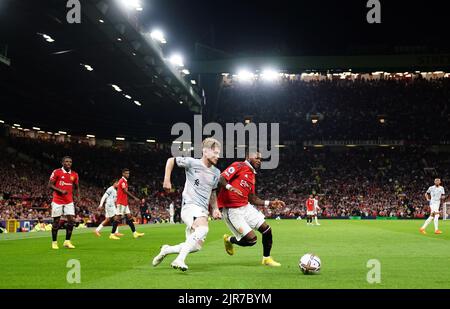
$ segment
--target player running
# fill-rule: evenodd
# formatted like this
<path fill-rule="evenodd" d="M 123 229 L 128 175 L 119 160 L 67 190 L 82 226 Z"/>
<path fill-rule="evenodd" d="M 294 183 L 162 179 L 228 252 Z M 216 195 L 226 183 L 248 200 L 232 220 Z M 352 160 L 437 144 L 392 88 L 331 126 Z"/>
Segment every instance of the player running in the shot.
<path fill-rule="evenodd" d="M 435 186 L 430 186 L 426 192 L 425 195 L 426 200 L 429 201 L 430 207 L 430 215 L 423 225 L 419 230 L 422 234 L 426 234 L 425 230 L 430 223 L 434 219 L 435 234 L 443 234 L 438 228 L 438 222 L 440 214 L 439 210 L 441 201 L 444 199 L 445 191 L 441 185 L 441 181 L 438 177 L 434 181 Z"/>
<path fill-rule="evenodd" d="M 313 225 L 312 220 L 315 215 L 315 198 L 314 200 L 313 195 L 309 195 L 309 197 L 306 202 L 305 204 L 307 212 L 306 214 L 307 216 L 307 225 Z"/>
<path fill-rule="evenodd" d="M 72 158 L 68 156 L 62 157 L 62 168 L 54 170 L 51 175 L 47 186 L 53 191 L 53 196 L 51 205 L 53 222 L 52 227 L 52 249 L 59 249 L 57 241 L 57 234 L 59 229 L 61 216 L 66 216 L 67 220 L 66 233 L 66 239 L 64 242 L 63 246 L 69 249 L 74 249 L 75 247 L 71 242 L 71 238 L 75 222 L 74 218 L 75 214 L 75 209 L 73 197 L 73 190 L 77 191 L 76 192 L 77 201 L 80 201 L 79 177 L 77 173 L 71 170 L 72 162 Z"/>
<path fill-rule="evenodd" d="M 163 245 L 160 252 L 153 260 L 152 265 L 155 266 L 159 265 L 168 254 L 178 254 L 174 261 L 170 264 L 173 268 L 185 271 L 189 268 L 185 263 L 187 255 L 201 250 L 209 230 L 208 225 L 208 206 L 211 205 L 211 214 L 214 219 L 221 218 L 221 213 L 218 208 L 217 201 L 216 190 L 219 184 L 220 174 L 220 170 L 215 167 L 218 161 L 221 147 L 220 143 L 216 140 L 212 138 L 208 138 L 203 141 L 202 150 L 203 154 L 201 159 L 196 159 L 188 157 L 181 157 L 171 158 L 167 159 L 163 187 L 168 193 L 172 189 L 171 180 L 171 175 L 175 164 L 180 167 L 185 169 L 186 176 L 186 180 L 182 196 L 182 204 L 181 217 L 186 226 L 186 241 L 175 246 Z M 228 190 L 241 194 L 241 192 L 223 181 L 220 186 L 226 186 Z"/>
<path fill-rule="evenodd" d="M 128 196 L 132 198 L 137 201 L 140 199 L 138 198 L 130 192 L 128 190 L 128 180 L 130 176 L 130 172 L 129 169 L 122 169 L 122 178 L 119 180 L 117 188 L 116 213 L 115 214 L 113 224 L 112 231 L 109 238 L 113 240 L 119 240 L 120 238 L 116 236 L 118 226 L 122 219 L 122 215 L 126 217 L 126 221 L 130 228 L 133 234 L 133 237 L 136 238 L 144 236 L 144 233 L 140 233 L 136 231 L 133 220 L 128 204 Z M 141 203 L 143 203 L 146 201 L 142 198 Z"/>
<path fill-rule="evenodd" d="M 116 213 L 116 205 L 117 193 L 118 181 L 115 181 L 112 186 L 109 187 L 104 194 L 101 199 L 98 209 L 102 209 L 105 203 L 105 220 L 98 226 L 94 232 L 97 236 L 101 236 L 100 232 L 104 226 L 110 223 L 113 219 Z M 117 227 L 115 236 L 119 237 L 124 235 L 119 233 L 119 227 Z"/>
<path fill-rule="evenodd" d="M 250 152 L 246 161 L 242 162 L 235 162 L 228 167 L 221 175 L 222 178 L 229 182 L 231 186 L 238 188 L 243 192 L 243 197 L 229 191 L 223 190 L 219 193 L 218 200 L 219 206 L 222 210 L 223 217 L 228 227 L 235 236 L 224 235 L 224 243 L 226 252 L 230 255 L 234 255 L 234 249 L 233 244 L 243 247 L 254 246 L 257 241 L 257 236 L 253 230 L 257 230 L 262 234 L 263 252 L 262 265 L 272 266 L 277 267 L 282 265 L 272 258 L 270 254 L 272 246 L 272 232 L 271 228 L 265 221 L 265 216 L 252 205 L 263 206 L 285 207 L 285 202 L 276 199 L 272 201 L 266 200 L 261 200 L 255 193 L 255 180 L 256 170 L 261 166 L 261 154 L 258 152 Z"/>

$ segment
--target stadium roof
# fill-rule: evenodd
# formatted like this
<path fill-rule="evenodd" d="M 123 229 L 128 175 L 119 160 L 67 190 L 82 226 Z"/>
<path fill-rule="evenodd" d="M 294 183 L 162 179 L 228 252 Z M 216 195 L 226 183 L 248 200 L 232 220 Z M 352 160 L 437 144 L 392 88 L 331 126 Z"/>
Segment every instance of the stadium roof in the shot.
<path fill-rule="evenodd" d="M 140 34 L 132 19 L 112 1 L 82 1 L 82 15 L 81 24 L 69 24 L 66 20 L 67 9 L 64 1 L 8 1 L 1 2 L 0 25 L 0 99 L 3 107 L 0 116 L 11 123 L 19 121 L 24 126 L 35 126 L 50 130 L 62 130 L 77 134 L 93 133 L 99 136 L 110 136 L 159 137 L 170 132 L 169 124 L 191 118 L 192 111 L 201 111 L 202 99 L 182 77 L 180 72 L 166 61 L 156 43 Z"/>

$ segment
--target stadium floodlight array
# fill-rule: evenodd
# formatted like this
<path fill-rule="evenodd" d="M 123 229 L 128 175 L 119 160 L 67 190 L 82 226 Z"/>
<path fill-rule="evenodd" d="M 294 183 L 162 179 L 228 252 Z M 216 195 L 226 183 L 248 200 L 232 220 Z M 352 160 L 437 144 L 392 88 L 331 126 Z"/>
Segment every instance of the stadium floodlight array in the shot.
<path fill-rule="evenodd" d="M 151 38 L 156 41 L 162 44 L 166 44 L 167 42 L 165 38 L 164 34 L 161 30 L 157 29 L 154 29 L 150 34 Z"/>
<path fill-rule="evenodd" d="M 177 67 L 184 67 L 183 57 L 179 54 L 173 54 L 169 59 L 170 63 Z"/>
<path fill-rule="evenodd" d="M 47 42 L 52 43 L 56 41 L 49 35 L 41 33 L 38 33 L 38 35 L 41 35 Z"/>
<path fill-rule="evenodd" d="M 238 72 L 237 76 L 240 81 L 249 81 L 255 78 L 255 74 L 245 69 L 242 69 Z"/>
<path fill-rule="evenodd" d="M 134 103 L 139 106 L 143 105 L 139 102 L 140 101 L 135 100 Z"/>
<path fill-rule="evenodd" d="M 142 11 L 143 9 L 142 5 L 140 0 L 120 0 L 120 2 L 125 9 L 131 10 Z"/>
<path fill-rule="evenodd" d="M 89 134 L 87 134 L 86 137 L 89 138 L 95 138 L 95 135 Z"/>
<path fill-rule="evenodd" d="M 189 75 L 190 73 L 191 72 L 187 69 L 183 69 L 181 72 L 186 75 Z"/>
<path fill-rule="evenodd" d="M 112 86 L 114 90 L 118 92 L 122 92 L 122 89 L 118 86 L 113 84 L 110 86 Z"/>
<path fill-rule="evenodd" d="M 279 78 L 280 77 L 280 73 L 278 71 L 271 69 L 264 69 L 261 75 L 260 75 L 263 80 L 269 81 L 273 81 Z"/>

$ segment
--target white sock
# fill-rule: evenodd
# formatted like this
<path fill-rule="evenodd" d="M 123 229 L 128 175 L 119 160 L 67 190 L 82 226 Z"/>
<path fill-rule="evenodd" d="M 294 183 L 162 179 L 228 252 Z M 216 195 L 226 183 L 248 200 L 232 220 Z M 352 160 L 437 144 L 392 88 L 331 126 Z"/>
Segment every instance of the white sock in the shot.
<path fill-rule="evenodd" d="M 439 230 L 438 229 L 438 225 L 439 215 L 436 214 L 434 218 L 434 223 L 435 231 Z"/>
<path fill-rule="evenodd" d="M 434 218 L 430 216 L 425 222 L 422 227 L 422 229 L 426 229 L 426 227 L 430 224 L 433 219 Z"/>
<path fill-rule="evenodd" d="M 315 217 L 315 223 L 318 224 L 318 219 L 319 218 Z"/>
<path fill-rule="evenodd" d="M 199 251 L 201 248 L 201 244 L 205 239 L 209 229 L 205 226 L 199 226 L 201 227 L 197 227 L 195 231 L 186 239 L 186 241 L 181 247 L 179 254 L 176 259 L 184 262 L 186 257 L 189 253 Z"/>
<path fill-rule="evenodd" d="M 100 232 L 103 227 L 104 227 L 102 223 L 96 228 L 97 233 L 98 232 Z"/>
<path fill-rule="evenodd" d="M 119 226 L 117 226 L 116 231 L 116 233 L 119 233 Z"/>
<path fill-rule="evenodd" d="M 172 246 L 167 247 L 164 251 L 163 254 L 173 254 L 178 253 L 176 254 L 180 253 L 180 251 L 182 247 L 185 243 L 180 243 L 180 244 Z"/>

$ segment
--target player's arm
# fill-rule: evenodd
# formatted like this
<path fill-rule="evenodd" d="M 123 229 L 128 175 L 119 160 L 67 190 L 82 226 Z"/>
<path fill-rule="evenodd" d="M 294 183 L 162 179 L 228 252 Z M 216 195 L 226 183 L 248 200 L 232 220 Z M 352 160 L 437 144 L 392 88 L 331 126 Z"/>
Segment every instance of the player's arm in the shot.
<path fill-rule="evenodd" d="M 78 181 L 75 183 L 73 183 L 74 188 L 76 193 L 76 197 L 78 202 L 80 201 L 80 187 Z"/>
<path fill-rule="evenodd" d="M 50 188 L 50 189 L 59 193 L 62 195 L 66 195 L 68 192 L 65 190 L 58 188 L 55 186 L 56 182 L 56 179 L 51 178 L 48 183 L 48 188 Z"/>
<path fill-rule="evenodd" d="M 220 211 L 218 207 L 217 199 L 217 195 L 216 190 L 213 190 L 210 197 L 211 213 L 214 219 L 220 219 L 222 216 Z"/>
<path fill-rule="evenodd" d="M 171 174 L 175 165 L 175 157 L 174 159 L 173 157 L 168 159 L 166 164 L 165 171 L 163 186 L 163 187 L 166 192 L 170 192 L 172 188 L 171 181 Z"/>
<path fill-rule="evenodd" d="M 102 208 L 104 203 L 109 195 L 110 194 L 106 191 L 102 197 L 100 203 L 98 207 L 98 209 L 101 209 Z"/>
<path fill-rule="evenodd" d="M 428 190 L 424 195 L 426 200 L 429 201 L 430 201 L 431 197 L 429 193 L 428 194 Z"/>
<path fill-rule="evenodd" d="M 280 207 L 284 207 L 286 206 L 284 202 L 280 200 L 276 199 L 271 201 L 269 200 L 263 200 L 261 199 L 253 193 L 250 193 L 249 196 L 249 200 L 250 204 L 258 206 L 269 206 L 278 208 Z"/>
<path fill-rule="evenodd" d="M 123 188 L 124 192 L 130 197 L 137 201 L 141 200 L 129 191 L 128 190 L 127 188 Z M 144 200 L 141 201 L 144 202 Z"/>
<path fill-rule="evenodd" d="M 227 179 L 221 175 L 219 178 L 218 187 L 219 189 L 224 188 L 241 196 L 243 196 L 242 192 L 238 189 L 234 187 L 228 183 Z"/>

